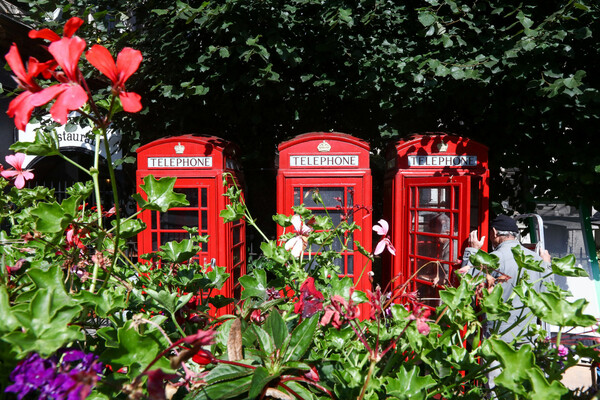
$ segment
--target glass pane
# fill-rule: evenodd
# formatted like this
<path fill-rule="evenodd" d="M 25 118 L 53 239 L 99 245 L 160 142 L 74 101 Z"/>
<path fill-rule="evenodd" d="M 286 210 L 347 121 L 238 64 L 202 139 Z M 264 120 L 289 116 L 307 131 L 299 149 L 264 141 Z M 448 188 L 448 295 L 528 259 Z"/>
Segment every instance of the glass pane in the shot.
<path fill-rule="evenodd" d="M 350 208 L 354 206 L 353 200 L 354 194 L 354 189 L 352 188 L 348 188 L 347 195 L 347 207 Z"/>
<path fill-rule="evenodd" d="M 317 190 L 319 193 L 324 203 L 327 208 L 334 208 L 343 205 L 344 193 L 344 187 L 314 187 L 312 188 L 304 188 L 304 194 L 306 197 L 303 202 L 308 206 L 312 207 L 317 204 L 312 200 L 312 192 L 309 191 Z"/>
<path fill-rule="evenodd" d="M 237 225 L 239 226 L 235 226 L 232 231 L 232 240 L 233 244 L 237 244 L 241 242 L 241 226 Z"/>
<path fill-rule="evenodd" d="M 449 260 L 449 238 L 445 237 L 436 237 L 421 235 L 416 235 L 417 244 L 416 253 L 417 255 L 446 261 Z"/>
<path fill-rule="evenodd" d="M 177 241 L 179 242 L 185 239 L 189 239 L 189 234 L 186 232 L 161 232 L 160 238 L 161 240 L 161 245 L 163 245 L 168 242 L 173 241 Z"/>
<path fill-rule="evenodd" d="M 450 187 L 418 187 L 419 193 L 419 199 L 418 206 L 426 208 L 449 208 L 450 192 Z"/>
<path fill-rule="evenodd" d="M 416 288 L 418 292 L 419 301 L 426 305 L 433 307 L 437 307 L 441 302 L 438 293 L 437 289 L 431 286 L 422 283 L 418 283 Z"/>
<path fill-rule="evenodd" d="M 339 273 L 340 275 L 344 275 L 346 274 L 344 266 L 344 257 L 340 258 L 336 258 L 334 261 L 334 266 L 335 264 L 338 268 Z"/>
<path fill-rule="evenodd" d="M 158 250 L 157 241 L 157 234 L 158 233 L 154 232 L 152 234 L 152 249 L 153 251 L 157 251 Z"/>
<path fill-rule="evenodd" d="M 479 223 L 479 196 L 480 178 L 472 178 L 471 185 L 471 198 L 470 203 L 471 201 L 470 208 L 471 208 L 470 213 L 470 231 L 477 230 Z M 484 235 L 487 233 L 483 233 Z"/>
<path fill-rule="evenodd" d="M 433 261 L 422 260 L 418 260 L 417 265 L 418 263 L 420 269 L 418 275 L 417 273 L 417 278 L 426 281 L 431 282 L 431 284 L 443 285 L 448 279 L 448 265 L 446 264 Z"/>
<path fill-rule="evenodd" d="M 201 188 L 201 207 L 208 207 L 207 200 L 207 188 Z"/>
<path fill-rule="evenodd" d="M 197 211 L 193 210 L 172 210 L 160 214 L 160 225 L 161 229 L 182 229 L 183 226 L 194 227 L 198 225 L 198 216 Z"/>
<path fill-rule="evenodd" d="M 354 274 L 353 267 L 353 255 L 348 255 L 347 258 L 347 273 L 348 275 L 352 275 Z"/>
<path fill-rule="evenodd" d="M 157 227 L 157 215 L 158 211 L 150 211 L 151 219 L 151 224 L 150 228 L 152 229 L 156 229 Z"/>
<path fill-rule="evenodd" d="M 295 189 L 294 187 L 294 205 L 297 206 L 303 203 L 302 202 L 301 188 L 296 187 Z"/>
<path fill-rule="evenodd" d="M 201 230 L 206 231 L 208 228 L 208 223 L 207 210 L 202 210 L 201 213 Z"/>
<path fill-rule="evenodd" d="M 450 213 L 442 212 L 436 212 L 420 211 L 419 214 L 419 220 L 418 231 L 423 232 L 441 234 L 447 235 L 451 233 L 450 226 Z"/>
<path fill-rule="evenodd" d="M 183 194 L 187 197 L 186 198 L 190 204 L 189 206 L 192 207 L 198 207 L 198 192 L 197 188 L 173 188 L 174 192 Z"/>

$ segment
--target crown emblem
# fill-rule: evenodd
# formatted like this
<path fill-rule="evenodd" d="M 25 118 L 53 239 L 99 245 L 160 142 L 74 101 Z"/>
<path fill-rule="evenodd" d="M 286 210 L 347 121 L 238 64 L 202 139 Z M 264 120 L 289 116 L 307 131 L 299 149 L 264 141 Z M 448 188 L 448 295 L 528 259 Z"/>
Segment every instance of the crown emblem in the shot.
<path fill-rule="evenodd" d="M 443 142 L 441 142 L 437 144 L 437 148 L 439 152 L 446 152 L 448 148 L 448 144 Z"/>
<path fill-rule="evenodd" d="M 178 154 L 183 154 L 186 147 L 179 142 L 178 143 L 178 144 L 174 146 L 175 153 Z"/>
<path fill-rule="evenodd" d="M 318 151 L 321 152 L 329 152 L 331 149 L 331 145 L 324 140 L 317 146 Z"/>

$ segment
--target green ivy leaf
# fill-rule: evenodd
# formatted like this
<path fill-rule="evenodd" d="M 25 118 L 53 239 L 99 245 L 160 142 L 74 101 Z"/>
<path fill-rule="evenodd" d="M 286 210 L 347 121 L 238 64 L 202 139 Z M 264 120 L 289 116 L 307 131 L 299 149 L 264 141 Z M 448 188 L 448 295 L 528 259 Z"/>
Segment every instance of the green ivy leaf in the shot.
<path fill-rule="evenodd" d="M 492 269 L 497 269 L 499 266 L 499 258 L 494 254 L 490 254 L 482 250 L 478 250 L 475 254 L 471 255 L 469 259 L 472 265 L 477 267 L 486 266 Z"/>
<path fill-rule="evenodd" d="M 185 239 L 180 242 L 172 241 L 166 243 L 160 247 L 161 251 L 157 252 L 163 259 L 170 262 L 179 264 L 189 260 L 194 256 L 200 251 L 200 247 L 193 242 L 193 240 Z"/>
<path fill-rule="evenodd" d="M 240 277 L 239 280 L 240 283 L 244 289 L 242 292 L 241 299 L 244 300 L 249 298 L 254 297 L 258 298 L 264 301 L 266 298 L 267 283 L 266 272 L 261 269 L 254 269 L 251 274 L 245 275 Z"/>
<path fill-rule="evenodd" d="M 161 290 L 160 292 L 150 289 L 146 289 L 146 291 L 151 298 L 155 300 L 156 303 L 167 311 L 171 314 L 173 314 L 182 307 L 187 304 L 193 295 L 193 293 L 189 293 L 185 295 L 180 295 L 175 292 L 171 293 L 166 290 Z"/>
<path fill-rule="evenodd" d="M 189 206 L 189 203 L 186 199 L 184 194 L 176 193 L 173 190 L 176 178 L 166 177 L 156 180 L 153 175 L 144 176 L 144 184 L 140 185 L 140 188 L 147 194 L 147 200 L 143 199 L 138 192 L 131 197 L 136 200 L 140 208 L 150 210 L 165 212 L 174 207 Z"/>
<path fill-rule="evenodd" d="M 582 313 L 589 303 L 584 299 L 579 299 L 571 303 L 553 293 L 539 293 L 534 290 L 528 290 L 525 296 L 522 297 L 523 303 L 530 308 L 533 313 L 539 318 L 548 323 L 562 327 L 573 327 L 577 326 L 586 327 L 594 325 L 596 321 L 595 317 Z"/>
<path fill-rule="evenodd" d="M 559 259 L 553 258 L 551 267 L 553 273 L 561 276 L 576 277 L 588 277 L 588 273 L 582 268 L 575 266 L 576 260 L 575 256 L 571 254 Z"/>
<path fill-rule="evenodd" d="M 516 246 L 511 249 L 514 256 L 516 262 L 519 268 L 522 268 L 538 272 L 544 272 L 545 268 L 541 265 L 543 261 L 541 260 L 537 260 L 531 255 L 526 255 L 522 247 L 520 246 Z"/>
<path fill-rule="evenodd" d="M 42 203 L 32 210 L 31 213 L 35 218 L 35 229 L 40 232 L 47 233 L 58 233 L 63 231 L 73 220 L 73 216 L 66 213 L 64 209 L 57 203 L 53 202 L 54 203 Z"/>
<path fill-rule="evenodd" d="M 385 378 L 386 395 L 403 400 L 416 400 L 425 399 L 428 389 L 435 386 L 436 382 L 431 375 L 420 376 L 420 368 L 417 366 L 412 366 L 408 371 L 403 364 L 399 369 L 396 378 Z"/>
<path fill-rule="evenodd" d="M 120 230 L 120 236 L 125 239 L 133 237 L 145 230 L 147 226 L 141 219 L 135 218 L 130 219 L 121 219 Z M 116 221 L 111 219 L 111 225 L 116 228 Z"/>
<path fill-rule="evenodd" d="M 15 152 L 25 153 L 29 155 L 44 156 L 54 156 L 60 154 L 59 143 L 52 134 L 45 132 L 40 129 L 38 129 L 35 134 L 35 138 L 33 142 L 17 142 L 11 145 L 10 149 Z"/>

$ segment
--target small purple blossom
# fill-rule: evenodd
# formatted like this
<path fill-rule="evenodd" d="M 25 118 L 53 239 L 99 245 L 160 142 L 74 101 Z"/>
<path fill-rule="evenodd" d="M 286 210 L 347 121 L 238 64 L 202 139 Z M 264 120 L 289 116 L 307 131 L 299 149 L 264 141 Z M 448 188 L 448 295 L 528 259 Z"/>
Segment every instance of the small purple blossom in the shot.
<path fill-rule="evenodd" d="M 93 354 L 87 354 L 78 350 L 65 350 L 59 356 L 55 356 L 45 359 L 35 352 L 31 354 L 17 365 L 10 375 L 10 379 L 15 383 L 8 386 L 4 391 L 17 393 L 17 399 L 20 400 L 31 393 L 37 393 L 39 399 L 74 400 L 79 400 L 87 397 L 100 378 L 103 366 L 97 361 L 98 357 Z"/>

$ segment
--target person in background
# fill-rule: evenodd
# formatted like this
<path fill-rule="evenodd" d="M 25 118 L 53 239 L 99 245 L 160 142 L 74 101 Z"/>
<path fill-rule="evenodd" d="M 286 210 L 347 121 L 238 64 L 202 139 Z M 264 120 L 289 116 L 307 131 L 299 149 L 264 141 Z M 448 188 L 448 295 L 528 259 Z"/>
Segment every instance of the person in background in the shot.
<path fill-rule="evenodd" d="M 549 270 L 551 257 L 547 250 L 543 250 L 538 254 L 522 246 L 518 240 L 519 230 L 515 220 L 505 215 L 498 215 L 490 222 L 490 242 L 494 250 L 490 253 L 499 257 L 499 267 L 490 274 L 495 278 L 499 278 L 503 274 L 508 276 L 507 280 L 500 280 L 503 290 L 502 300 L 506 303 L 511 296 L 519 273 L 518 266 L 511 249 L 520 245 L 525 255 L 533 256 L 537 261 L 541 260 L 544 268 Z M 519 297 L 515 296 L 512 301 L 513 307 L 519 310 L 512 310 L 510 316 L 507 321 L 489 321 L 483 324 L 483 337 L 489 337 L 493 331 L 501 334 L 501 340 L 511 343 L 526 327 L 529 321 L 525 318 L 522 322 L 511 328 L 523 311 L 519 309 L 523 304 Z M 463 266 L 471 265 L 469 258 L 483 246 L 485 236 L 479 239 L 476 231 L 472 231 L 467 242 L 467 247 L 463 256 Z M 544 291 L 542 278 L 546 273 L 526 270 L 530 277 L 530 282 L 535 282 L 534 289 L 538 291 Z M 491 389 L 495 387 L 494 380 L 501 372 L 498 362 L 491 362 L 491 368 L 499 367 L 488 373 L 488 387 Z M 525 310 L 522 315 L 526 315 L 528 310 Z M 473 275 L 480 272 L 473 271 Z"/>

